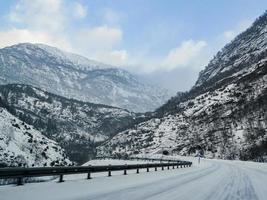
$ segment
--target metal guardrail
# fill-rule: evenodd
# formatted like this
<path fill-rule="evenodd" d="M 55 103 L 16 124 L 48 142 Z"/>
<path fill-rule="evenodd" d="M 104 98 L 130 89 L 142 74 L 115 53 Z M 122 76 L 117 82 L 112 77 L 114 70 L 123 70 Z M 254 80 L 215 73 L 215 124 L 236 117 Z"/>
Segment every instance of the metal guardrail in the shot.
<path fill-rule="evenodd" d="M 125 159 L 123 158 L 119 158 L 115 156 L 114 157 L 110 156 L 111 157 L 106 157 L 102 156 L 104 157 L 97 157 L 95 158 L 99 160 L 104 159 L 111 159 L 126 160 L 137 160 L 148 161 L 152 162 L 156 161 L 163 162 L 184 162 L 180 160 L 168 159 L 152 158 L 133 157 L 129 157 Z"/>
<path fill-rule="evenodd" d="M 63 175 L 78 174 L 87 174 L 87 179 L 91 179 L 91 173 L 108 172 L 108 176 L 111 176 L 111 171 L 123 171 L 123 175 L 127 175 L 127 170 L 135 170 L 138 174 L 140 169 L 148 169 L 146 170 L 148 173 L 150 168 L 155 168 L 155 172 L 160 166 L 163 171 L 166 166 L 169 170 L 171 166 L 174 170 L 174 168 L 185 167 L 191 167 L 192 162 L 182 161 L 176 162 L 172 161 L 167 163 L 152 163 L 144 164 L 116 165 L 94 166 L 81 166 L 59 167 L 46 167 L 24 168 L 0 168 L 0 179 L 17 179 L 17 185 L 23 185 L 23 178 L 30 177 L 35 177 L 52 176 L 59 175 L 59 182 L 63 182 Z"/>

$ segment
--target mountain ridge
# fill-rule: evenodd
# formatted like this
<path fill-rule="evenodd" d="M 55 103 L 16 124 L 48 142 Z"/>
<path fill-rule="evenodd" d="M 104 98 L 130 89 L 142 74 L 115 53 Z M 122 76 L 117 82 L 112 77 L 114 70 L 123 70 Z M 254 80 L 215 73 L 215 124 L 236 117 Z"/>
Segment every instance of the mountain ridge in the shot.
<path fill-rule="evenodd" d="M 18 83 L 31 85 L 35 87 L 43 89 L 51 93 L 88 102 L 97 103 L 119 107 L 138 112 L 152 111 L 168 99 L 171 95 L 168 91 L 142 83 L 137 77 L 122 69 L 116 68 L 112 66 L 93 61 L 78 55 L 62 51 L 56 48 L 41 44 L 24 43 L 0 49 L 0 68 L 2 72 L 0 76 L 0 84 Z"/>

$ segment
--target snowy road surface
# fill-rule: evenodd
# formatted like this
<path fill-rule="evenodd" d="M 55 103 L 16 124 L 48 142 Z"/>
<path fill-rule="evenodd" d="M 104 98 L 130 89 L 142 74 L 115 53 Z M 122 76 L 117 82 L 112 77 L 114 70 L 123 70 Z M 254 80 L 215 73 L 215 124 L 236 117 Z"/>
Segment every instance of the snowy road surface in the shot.
<path fill-rule="evenodd" d="M 267 164 L 259 163 L 235 161 L 202 160 L 200 164 L 195 163 L 191 168 L 173 169 L 155 172 L 151 170 L 148 174 L 144 169 L 138 176 L 134 170 L 125 176 L 120 172 L 116 172 L 116 175 L 107 178 L 105 173 L 96 175 L 90 181 L 83 178 L 87 175 L 71 176 L 67 177 L 64 183 L 49 182 L 25 184 L 24 186 L 0 186 L 0 200 L 55 200 L 120 200 L 195 200 L 221 200 L 226 199 L 233 200 L 237 199 L 242 200 L 252 200 L 256 199 L 263 200 L 267 200 Z"/>

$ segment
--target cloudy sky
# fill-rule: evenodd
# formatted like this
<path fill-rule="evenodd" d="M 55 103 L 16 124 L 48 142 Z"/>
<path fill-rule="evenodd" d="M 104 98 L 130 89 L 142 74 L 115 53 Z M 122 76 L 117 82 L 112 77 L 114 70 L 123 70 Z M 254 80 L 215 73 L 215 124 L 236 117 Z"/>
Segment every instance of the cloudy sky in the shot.
<path fill-rule="evenodd" d="M 16 0 L 1 0 L 0 5 L 0 48 L 22 42 L 44 43 L 72 52 L 81 54 L 89 58 L 113 65 L 119 66 L 139 75 L 140 77 L 174 91 L 181 91 L 189 89 L 194 83 L 200 70 L 204 68 L 208 62 L 220 48 L 233 39 L 236 35 L 250 26 L 252 22 L 267 9 L 267 0 L 225 0 L 221 1 L 207 0 L 196 1 L 190 0 L 93 0 Z"/>

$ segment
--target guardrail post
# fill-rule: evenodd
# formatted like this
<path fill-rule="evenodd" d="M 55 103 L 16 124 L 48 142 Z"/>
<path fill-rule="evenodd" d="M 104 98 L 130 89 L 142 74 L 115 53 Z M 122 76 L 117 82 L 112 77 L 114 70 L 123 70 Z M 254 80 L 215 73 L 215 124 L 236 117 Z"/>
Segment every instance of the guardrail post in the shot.
<path fill-rule="evenodd" d="M 139 174 L 139 169 L 138 167 L 136 173 Z"/>
<path fill-rule="evenodd" d="M 126 171 L 127 165 L 128 164 L 125 164 L 124 175 L 127 175 L 127 169 Z"/>
<path fill-rule="evenodd" d="M 87 178 L 87 179 L 91 179 L 91 171 L 88 171 Z M 91 165 L 88 166 L 91 167 Z"/>
<path fill-rule="evenodd" d="M 17 177 L 17 186 L 23 185 L 23 177 L 19 177 L 18 179 Z"/>
<path fill-rule="evenodd" d="M 167 167 L 168 171 L 169 169 L 169 164 Z"/>
<path fill-rule="evenodd" d="M 174 164 L 173 166 L 173 170 L 175 168 Z"/>
<path fill-rule="evenodd" d="M 157 167 L 155 167 L 155 171 L 157 171 Z"/>
<path fill-rule="evenodd" d="M 111 173 L 110 166 L 112 165 L 109 165 L 108 172 L 108 177 L 112 176 L 111 175 Z"/>
<path fill-rule="evenodd" d="M 60 174 L 59 181 L 59 183 L 64 182 L 63 178 L 63 174 Z"/>
<path fill-rule="evenodd" d="M 164 170 L 164 166 L 162 166 L 162 170 Z"/>
<path fill-rule="evenodd" d="M 87 177 L 87 179 L 92 179 L 91 176 L 91 172 L 88 172 Z"/>
<path fill-rule="evenodd" d="M 147 167 L 147 172 L 149 172 L 149 167 Z"/>

